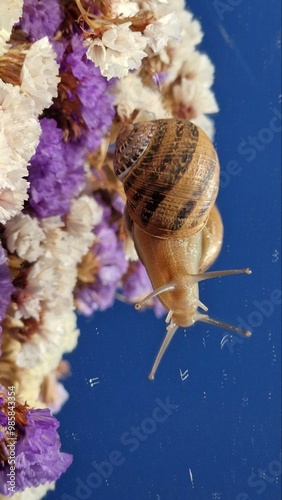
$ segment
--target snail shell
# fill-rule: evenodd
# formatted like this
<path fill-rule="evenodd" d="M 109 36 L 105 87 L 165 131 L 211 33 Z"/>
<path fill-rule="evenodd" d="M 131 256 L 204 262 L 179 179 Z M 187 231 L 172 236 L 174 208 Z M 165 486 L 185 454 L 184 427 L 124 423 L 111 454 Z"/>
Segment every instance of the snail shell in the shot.
<path fill-rule="evenodd" d="M 202 242 L 201 255 L 199 264 L 199 268 L 198 272 L 201 273 L 207 270 L 214 262 L 218 256 L 222 247 L 223 237 L 223 225 L 220 213 L 216 205 L 214 205 L 211 210 L 207 223 L 202 231 Z"/>
<path fill-rule="evenodd" d="M 127 210 L 129 215 L 136 224 L 147 233 L 163 238 L 190 236 L 201 230 L 205 225 L 217 195 L 219 182 L 219 166 L 217 154 L 206 134 L 195 125 L 188 121 L 176 119 L 164 119 L 148 122 L 144 122 L 125 126 L 117 138 L 114 165 L 116 175 L 122 181 L 127 199 Z"/>

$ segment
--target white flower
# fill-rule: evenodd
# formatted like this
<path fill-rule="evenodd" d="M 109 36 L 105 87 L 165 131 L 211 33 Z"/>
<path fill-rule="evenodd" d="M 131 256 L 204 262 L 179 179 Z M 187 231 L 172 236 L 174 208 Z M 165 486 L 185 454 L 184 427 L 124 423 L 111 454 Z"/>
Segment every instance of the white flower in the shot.
<path fill-rule="evenodd" d="M 44 255 L 43 254 L 31 268 L 28 273 L 26 287 L 18 295 L 18 309 L 15 313 L 15 319 L 26 318 L 33 318 L 39 321 L 40 314 L 43 304 L 46 306 L 49 302 L 50 304 L 56 300 L 58 291 L 57 288 L 58 276 L 56 273 L 56 268 L 52 259 Z"/>
<path fill-rule="evenodd" d="M 92 198 L 84 195 L 72 202 L 71 208 L 66 220 L 66 226 L 69 243 L 72 249 L 72 253 L 75 260 L 75 264 L 78 264 L 92 245 L 95 239 L 95 235 L 92 231 L 95 226 L 101 222 L 103 211 L 102 207 Z"/>
<path fill-rule="evenodd" d="M 132 239 L 130 238 L 132 237 L 127 236 L 124 241 L 124 249 L 125 257 L 127 261 L 137 261 L 139 258 L 137 253 Z"/>
<path fill-rule="evenodd" d="M 58 381 L 54 372 L 52 372 L 46 376 L 49 378 L 47 383 L 51 386 L 48 392 L 47 401 L 45 400 L 44 402 L 51 411 L 53 415 L 61 411 L 62 407 L 69 398 L 69 394 L 65 388 L 62 383 L 58 382 Z"/>
<path fill-rule="evenodd" d="M 100 223 L 102 219 L 103 211 L 102 207 L 98 204 L 94 198 L 84 195 L 83 195 L 73 201 L 71 206 L 70 211 L 66 219 L 66 227 L 69 233 L 78 239 L 81 240 L 86 233 L 91 233 L 92 229 Z"/>
<path fill-rule="evenodd" d="M 35 152 L 40 138 L 41 130 L 37 115 L 41 113 L 44 108 L 50 106 L 53 97 L 57 95 L 57 85 L 59 80 L 57 76 L 58 66 L 55 60 L 55 55 L 47 37 L 33 44 L 27 54 L 21 71 L 22 87 L 14 86 L 0 81 L 0 144 L 1 148 L 0 171 L 0 223 L 4 224 L 22 209 L 24 201 L 28 199 L 27 191 L 29 184 L 23 177 L 28 176 L 27 166 L 28 162 Z M 7 17 L 7 23 L 12 26 L 18 19 L 22 10 L 22 2 L 13 1 L 0 6 L 0 26 L 3 26 L 2 15 Z"/>
<path fill-rule="evenodd" d="M 76 246 L 73 246 L 71 238 L 66 231 L 58 230 L 59 231 L 45 233 L 46 237 L 43 246 L 44 255 L 40 258 L 34 266 L 40 265 L 38 272 L 39 277 L 45 277 L 45 281 L 40 281 L 42 288 L 39 292 L 42 298 L 41 308 L 43 304 L 45 310 L 51 310 L 56 309 L 57 313 L 65 311 L 73 307 L 73 290 L 76 282 L 77 274 L 76 265 L 77 267 L 77 256 L 78 252 Z M 34 277 L 33 282 L 37 283 L 39 280 Z M 30 282 L 30 272 L 28 278 L 28 285 Z M 48 276 L 48 269 L 50 273 Z"/>
<path fill-rule="evenodd" d="M 13 153 L 12 160 L 16 160 L 18 167 L 26 164 L 34 154 L 39 141 L 41 130 L 38 119 L 35 115 L 34 103 L 30 97 L 21 93 L 19 87 L 10 84 L 6 84 L 0 80 L 0 133 L 5 135 L 7 142 Z"/>
<path fill-rule="evenodd" d="M 215 68 L 206 54 L 202 54 L 196 51 L 194 51 L 187 59 L 182 66 L 181 71 L 181 75 L 195 81 L 203 86 L 203 87 L 208 88 L 213 84 L 214 78 L 214 72 Z"/>
<path fill-rule="evenodd" d="M 26 55 L 21 72 L 21 90 L 30 96 L 35 101 L 35 110 L 36 114 L 40 114 L 46 108 L 50 107 L 53 98 L 57 96 L 57 87 L 60 80 L 59 75 L 58 77 L 59 66 L 56 60 L 56 55 L 47 37 L 45 37 L 32 44 Z"/>
<path fill-rule="evenodd" d="M 168 43 L 168 41 L 172 39 L 176 41 L 179 41 L 181 37 L 181 25 L 179 19 L 174 12 L 160 18 L 153 23 L 149 24 L 146 28 L 144 32 L 145 36 L 147 36 L 149 40 L 148 44 L 152 49 L 156 53 L 163 49 Z"/>
<path fill-rule="evenodd" d="M 174 85 L 173 88 L 173 92 L 174 102 L 179 104 L 182 106 L 193 109 L 192 117 L 195 117 L 199 115 L 204 114 L 216 113 L 219 109 L 213 93 L 212 91 L 200 85 L 193 81 L 186 78 L 182 78 L 180 84 Z"/>
<path fill-rule="evenodd" d="M 0 223 L 5 224 L 9 219 L 17 214 L 23 207 L 23 203 L 28 198 L 27 191 L 29 184 L 23 177 L 27 176 L 27 165 L 29 160 L 34 154 L 39 141 L 41 130 L 39 122 L 34 113 L 34 104 L 30 97 L 20 93 L 19 87 L 15 87 L 10 84 L 6 84 L 0 80 L 0 145 L 1 149 L 0 162 Z"/>
<path fill-rule="evenodd" d="M 70 212 L 64 225 L 59 217 L 54 217 L 43 219 L 34 231 L 35 242 L 33 251 L 38 253 L 37 260 L 30 269 L 27 275 L 26 287 L 18 295 L 18 308 L 15 312 L 16 319 L 33 317 L 38 322 L 43 311 L 56 311 L 58 315 L 64 314 L 68 311 L 73 309 L 73 291 L 77 278 L 77 266 L 92 245 L 95 238 L 92 229 L 100 222 L 102 215 L 102 210 L 95 200 L 85 195 L 73 201 Z M 16 249 L 20 248 L 24 257 L 24 245 L 33 244 L 28 238 L 29 223 L 35 222 L 26 220 L 27 227 L 21 230 L 21 234 L 19 234 Z M 27 248 L 27 254 L 33 256 L 31 248 Z M 26 216 L 22 216 L 17 219 L 23 221 Z M 8 225 L 7 236 L 11 237 Z M 23 237 L 27 234 L 26 243 Z M 40 243 L 40 249 L 36 248 Z"/>
<path fill-rule="evenodd" d="M 121 1 L 117 0 L 113 0 L 112 3 L 112 8 L 113 12 L 119 16 L 126 17 L 132 16 L 136 15 L 139 11 L 139 7 L 138 2 L 134 1 L 126 0 Z"/>
<path fill-rule="evenodd" d="M 141 8 L 142 7 L 148 8 L 153 10 L 157 12 L 157 8 L 162 8 L 162 4 L 169 12 L 172 10 L 176 10 L 174 6 L 168 5 L 171 3 L 170 0 L 150 0 L 149 2 L 129 0 L 112 0 L 111 5 L 112 11 L 119 16 L 124 18 L 133 16 L 139 13 Z M 180 0 L 176 0 L 176 4 L 177 2 Z M 140 5 L 141 2 L 141 7 Z"/>
<path fill-rule="evenodd" d="M 177 14 L 185 10 L 185 0 L 153 0 L 152 4 L 153 8 L 156 13 L 158 17 L 160 17 L 172 12 L 173 11 L 177 13 Z"/>
<path fill-rule="evenodd" d="M 28 199 L 28 195 L 27 192 L 29 184 L 25 179 L 20 179 L 17 183 L 12 189 L 6 188 L 0 189 L 0 223 L 5 224 L 10 218 L 14 216 L 21 211 L 23 207 L 24 201 Z"/>
<path fill-rule="evenodd" d="M 182 27 L 183 43 L 193 48 L 201 42 L 203 37 L 203 32 L 200 25 L 199 21 L 193 19 L 193 15 L 189 12 L 185 10 L 177 12 L 178 17 L 180 20 Z"/>
<path fill-rule="evenodd" d="M 33 334 L 30 340 L 22 345 L 17 357 L 17 365 L 23 368 L 33 368 L 40 364 L 40 372 L 44 375 L 50 371 L 55 369 L 58 365 L 63 353 L 72 351 L 76 346 L 79 333 L 76 327 L 76 316 L 73 310 L 67 309 L 64 312 L 58 311 L 54 307 L 53 310 L 46 312 L 43 316 L 38 333 Z"/>
<path fill-rule="evenodd" d="M 47 37 L 33 44 L 28 52 L 21 72 L 22 84 L 21 88 L 0 81 L 0 143 L 1 149 L 0 168 L 0 223 L 4 224 L 22 209 L 24 201 L 28 199 L 27 191 L 29 184 L 23 177 L 28 176 L 27 166 L 28 162 L 35 152 L 40 138 L 41 130 L 37 115 L 41 113 L 44 108 L 50 106 L 52 99 L 57 93 L 57 87 L 58 79 L 56 75 L 59 67 L 55 61 L 55 55 Z M 15 2 L 10 2 L 8 7 L 3 7 L 5 13 L 10 14 L 16 6 Z"/>
<path fill-rule="evenodd" d="M 41 228 L 44 234 L 44 239 L 41 243 L 41 249 L 42 253 L 30 269 L 28 273 L 26 286 L 19 295 L 18 300 L 18 309 L 15 313 L 16 319 L 32 317 L 38 321 L 42 310 L 46 310 L 55 308 L 61 311 L 73 307 L 73 300 L 72 293 L 76 280 L 76 264 L 67 234 L 60 226 L 63 224 L 60 218 L 52 217 L 48 224 L 47 219 L 41 222 Z"/>
<path fill-rule="evenodd" d="M 4 0 L 0 0 L 0 56 L 4 54 L 9 48 L 9 46 L 6 42 L 10 39 L 11 31 L 13 26 L 19 19 L 21 17 L 23 5 L 23 0 L 10 0 L 8 1 Z"/>
<path fill-rule="evenodd" d="M 167 73 L 166 83 L 168 84 L 175 80 L 182 71 L 182 66 L 194 56 L 195 46 L 201 42 L 203 34 L 200 23 L 192 18 L 192 14 L 186 11 L 179 11 L 177 15 L 181 23 L 182 28 L 181 33 L 182 38 L 180 42 L 176 43 L 173 40 L 169 42 L 169 58 L 166 49 L 161 51 L 159 56 L 164 63 L 169 65 Z"/>
<path fill-rule="evenodd" d="M 0 124 L 2 127 L 2 131 L 0 131 L 0 149 L 1 153 L 0 158 L 0 193 L 2 189 L 12 189 L 18 182 L 24 174 L 27 174 L 27 170 L 18 164 L 17 160 L 17 156 L 15 156 L 12 149 L 8 143 L 9 135 L 10 131 L 4 130 L 4 118 L 3 114 L 0 109 Z"/>
<path fill-rule="evenodd" d="M 48 491 L 54 491 L 55 489 L 55 482 L 51 482 L 53 483 L 47 483 L 43 485 L 39 485 L 38 487 L 26 488 L 21 492 L 15 493 L 11 498 L 14 500 L 40 500 L 45 497 Z M 5 497 L 1 495 L 0 498 L 7 499 L 6 495 Z"/>
<path fill-rule="evenodd" d="M 5 1 L 6 0 L 1 0 L 0 5 L 0 29 L 5 29 L 10 32 L 13 26 L 19 19 L 22 13 L 23 5 L 23 0 L 9 0 L 9 2 Z"/>
<path fill-rule="evenodd" d="M 115 93 L 115 98 L 114 103 L 117 107 L 117 113 L 122 118 L 127 118 L 136 110 L 148 112 L 156 119 L 165 118 L 169 118 L 170 114 L 164 107 L 162 101 L 160 92 L 155 91 L 150 88 L 145 86 L 140 78 L 134 74 L 131 74 L 116 83 L 114 91 Z"/>
<path fill-rule="evenodd" d="M 53 230 L 64 227 L 64 223 L 61 218 L 60 216 L 51 216 L 53 217 L 48 217 L 41 220 L 41 226 L 45 233 L 46 232 L 50 230 Z"/>
<path fill-rule="evenodd" d="M 24 214 L 20 213 L 6 224 L 4 232 L 4 236 L 6 240 L 7 249 L 12 253 L 17 253 L 18 256 L 29 262 L 35 262 L 43 252 L 41 244 L 45 237 L 43 230 L 40 228 L 38 220 L 29 216 L 28 214 Z"/>
<path fill-rule="evenodd" d="M 125 77 L 129 71 L 140 67 L 142 59 L 147 56 L 145 50 L 148 39 L 139 32 L 134 32 L 129 29 L 131 23 L 127 22 L 109 29 L 103 35 L 101 40 L 97 38 L 90 42 L 90 45 L 87 51 L 87 57 L 93 61 L 95 65 L 100 67 L 102 75 L 110 79 L 114 77 L 121 78 Z"/>
<path fill-rule="evenodd" d="M 190 120 L 199 127 L 207 134 L 211 141 L 213 141 L 214 137 L 214 132 L 215 132 L 214 128 L 214 124 L 212 120 L 206 116 L 205 115 L 201 115 L 196 118 Z"/>
<path fill-rule="evenodd" d="M 4 29 L 1 29 L 0 32 L 0 56 L 1 56 L 6 52 L 9 50 L 9 46 L 7 43 L 10 37 L 10 32 Z"/>

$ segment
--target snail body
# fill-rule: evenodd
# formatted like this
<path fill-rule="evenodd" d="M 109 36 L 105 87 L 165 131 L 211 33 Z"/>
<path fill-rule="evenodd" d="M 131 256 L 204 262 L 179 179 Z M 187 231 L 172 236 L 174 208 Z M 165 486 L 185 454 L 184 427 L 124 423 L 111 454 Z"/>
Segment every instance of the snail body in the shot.
<path fill-rule="evenodd" d="M 199 321 L 219 325 L 250 336 L 250 333 L 219 322 L 198 311 L 199 307 L 206 312 L 207 308 L 199 301 L 198 282 L 208 278 L 230 274 L 249 273 L 248 269 L 207 273 L 203 272 L 213 263 L 221 249 L 223 230 L 220 214 L 215 204 L 219 183 L 219 164 L 217 154 L 209 139 L 203 131 L 195 125 L 185 120 L 173 119 L 162 119 L 128 125 L 122 129 L 117 139 L 114 163 L 115 173 L 122 182 L 127 200 L 125 212 L 126 227 L 133 240 L 139 257 L 146 269 L 154 290 L 135 307 L 140 308 L 145 302 L 153 297 L 157 297 L 168 312 L 167 321 L 167 333 L 148 378 L 153 379 L 160 361 L 169 343 L 179 326 L 188 327 Z"/>
<path fill-rule="evenodd" d="M 199 303 L 198 284 L 193 282 L 187 287 L 187 281 L 190 275 L 198 274 L 200 256 L 199 249 L 201 245 L 201 232 L 197 233 L 189 238 L 176 240 L 156 238 L 143 231 L 135 224 L 132 235 L 139 258 L 145 267 L 149 276 L 154 290 L 158 290 L 163 286 L 167 284 L 172 284 L 171 289 L 166 290 L 158 296 L 159 299 L 167 311 L 173 311 L 172 319 L 178 326 L 187 327 L 193 324 L 195 314 L 198 308 Z"/>

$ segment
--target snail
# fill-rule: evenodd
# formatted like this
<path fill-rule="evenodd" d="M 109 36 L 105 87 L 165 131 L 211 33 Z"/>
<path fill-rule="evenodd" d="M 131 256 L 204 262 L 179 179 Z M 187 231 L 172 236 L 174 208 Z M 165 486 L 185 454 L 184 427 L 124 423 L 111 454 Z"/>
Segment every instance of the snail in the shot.
<path fill-rule="evenodd" d="M 207 315 L 207 308 L 199 299 L 198 286 L 199 282 L 210 278 L 242 273 L 250 274 L 252 270 L 246 269 L 206 272 L 218 255 L 222 246 L 223 227 L 219 212 L 215 204 L 219 183 L 219 164 L 217 154 L 207 135 L 198 127 L 189 121 L 171 118 L 155 120 L 125 125 L 117 136 L 114 158 L 114 170 L 118 178 L 122 181 L 126 197 L 125 220 L 126 227 L 134 242 L 137 253 L 147 272 L 154 290 L 135 306 L 138 310 L 150 299 L 157 297 L 168 312 L 166 320 L 168 324 L 166 334 L 148 378 L 153 379 L 162 357 L 178 327 L 188 327 L 199 321 L 229 329 L 247 336 L 252 335 L 249 331 L 240 329 L 216 320 Z"/>

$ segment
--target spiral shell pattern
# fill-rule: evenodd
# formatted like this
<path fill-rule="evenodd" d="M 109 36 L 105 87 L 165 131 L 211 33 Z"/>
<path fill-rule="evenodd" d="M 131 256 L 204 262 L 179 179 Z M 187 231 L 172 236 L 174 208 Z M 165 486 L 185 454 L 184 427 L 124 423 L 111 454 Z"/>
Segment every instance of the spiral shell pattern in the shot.
<path fill-rule="evenodd" d="M 219 166 L 217 154 L 207 135 L 194 124 L 185 120 L 173 119 L 161 119 L 148 122 L 143 122 L 125 126 L 121 131 L 117 139 L 114 161 L 114 167 L 116 175 L 122 181 L 127 199 L 127 210 L 129 215 L 137 225 L 147 233 L 161 238 L 176 237 L 187 237 L 201 230 L 206 223 L 211 209 L 217 196 L 219 180 Z"/>

